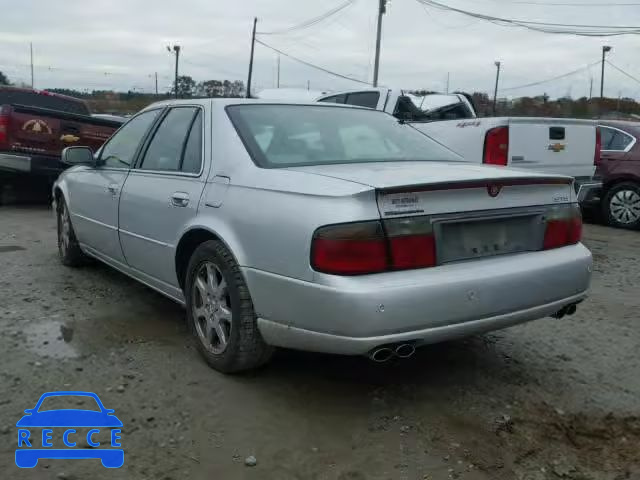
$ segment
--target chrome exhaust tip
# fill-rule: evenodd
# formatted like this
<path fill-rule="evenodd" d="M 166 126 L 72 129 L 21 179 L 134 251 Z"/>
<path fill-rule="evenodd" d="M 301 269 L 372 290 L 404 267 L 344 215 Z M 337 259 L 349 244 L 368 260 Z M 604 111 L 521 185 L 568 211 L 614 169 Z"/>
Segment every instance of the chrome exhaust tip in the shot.
<path fill-rule="evenodd" d="M 383 363 L 389 360 L 394 356 L 395 352 L 391 348 L 385 347 L 382 347 L 372 350 L 368 357 L 373 361 L 379 363 Z"/>
<path fill-rule="evenodd" d="M 400 358 L 408 358 L 412 356 L 415 352 L 415 348 L 413 344 L 402 344 L 398 346 L 397 346 L 395 350 L 395 355 Z"/>

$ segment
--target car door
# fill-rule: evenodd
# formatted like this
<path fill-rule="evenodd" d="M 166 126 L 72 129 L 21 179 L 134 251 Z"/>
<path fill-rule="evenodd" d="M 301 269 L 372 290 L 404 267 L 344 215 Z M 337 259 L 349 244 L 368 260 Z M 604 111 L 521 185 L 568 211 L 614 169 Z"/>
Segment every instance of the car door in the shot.
<path fill-rule="evenodd" d="M 145 276 L 147 281 L 159 288 L 178 287 L 175 266 L 174 250 L 180 234 L 186 225 L 196 214 L 199 202 L 206 181 L 203 148 L 204 109 L 196 106 L 176 106 L 166 112 L 148 141 L 135 167 L 131 170 L 123 189 L 119 210 L 120 239 L 125 257 L 129 266 Z"/>
<path fill-rule="evenodd" d="M 133 161 L 145 137 L 158 117 L 160 110 L 150 110 L 135 116 L 109 139 L 101 149 L 96 167 L 73 172 L 68 181 L 70 202 L 69 206 L 75 231 L 80 242 L 90 248 L 99 255 L 120 263 L 124 262 L 118 234 L 118 206 L 121 190 Z"/>

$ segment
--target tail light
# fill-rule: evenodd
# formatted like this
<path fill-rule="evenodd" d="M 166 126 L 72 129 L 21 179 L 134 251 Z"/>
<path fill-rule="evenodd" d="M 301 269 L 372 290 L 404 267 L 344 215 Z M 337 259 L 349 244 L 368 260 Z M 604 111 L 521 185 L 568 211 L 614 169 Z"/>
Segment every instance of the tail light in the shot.
<path fill-rule="evenodd" d="M 328 226 L 318 229 L 314 235 L 311 252 L 312 265 L 315 270 L 323 272 L 341 275 L 352 275 L 381 272 L 387 269 L 387 242 L 380 222 L 375 221 Z"/>
<path fill-rule="evenodd" d="M 557 248 L 564 246 L 576 244 L 580 241 L 582 233 L 582 218 L 580 208 L 577 204 L 566 204 L 564 205 L 551 208 L 547 216 L 546 228 L 544 237 L 543 248 L 545 250 Z"/>
<path fill-rule="evenodd" d="M 311 263 L 314 270 L 339 275 L 352 275 L 376 273 L 387 271 L 430 267 L 436 264 L 435 242 L 430 219 L 426 217 L 411 217 L 385 221 L 384 225 L 378 221 L 326 226 L 318 229 L 314 235 L 311 251 Z"/>
<path fill-rule="evenodd" d="M 506 166 L 508 162 L 509 126 L 502 126 L 493 128 L 487 131 L 485 138 L 483 160 L 484 165 L 485 164 Z"/>
<path fill-rule="evenodd" d="M 594 165 L 598 166 L 600 164 L 601 156 L 601 149 L 602 145 L 601 138 L 601 131 L 599 127 L 596 127 L 595 147 L 594 158 Z"/>
<path fill-rule="evenodd" d="M 4 146 L 8 141 L 9 117 L 9 115 L 5 113 L 4 114 L 0 108 L 0 147 Z"/>

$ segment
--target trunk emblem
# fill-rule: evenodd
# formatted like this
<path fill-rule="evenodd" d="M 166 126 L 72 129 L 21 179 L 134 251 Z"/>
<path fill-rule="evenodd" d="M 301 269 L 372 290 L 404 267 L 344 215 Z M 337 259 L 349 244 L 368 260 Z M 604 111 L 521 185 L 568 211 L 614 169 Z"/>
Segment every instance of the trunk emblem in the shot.
<path fill-rule="evenodd" d="M 486 188 L 487 188 L 487 192 L 489 196 L 494 198 L 497 197 L 501 190 L 502 186 L 500 185 L 493 184 L 489 184 Z"/>
<path fill-rule="evenodd" d="M 556 144 L 550 144 L 547 149 L 556 153 L 565 150 L 565 145 L 560 143 L 554 143 Z"/>

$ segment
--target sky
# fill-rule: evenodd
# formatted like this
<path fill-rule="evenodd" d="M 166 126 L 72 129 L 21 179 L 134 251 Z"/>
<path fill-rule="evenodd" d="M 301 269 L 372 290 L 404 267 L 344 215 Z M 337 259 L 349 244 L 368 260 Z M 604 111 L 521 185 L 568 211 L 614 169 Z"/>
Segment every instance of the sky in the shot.
<path fill-rule="evenodd" d="M 246 81 L 253 16 L 258 17 L 258 32 L 276 32 L 317 16 L 341 4 L 345 0 L 170 0 L 61 0 L 0 0 L 2 27 L 0 34 L 0 69 L 14 82 L 31 83 L 29 43 L 33 43 L 35 88 L 109 89 L 154 92 L 156 71 L 160 92 L 169 90 L 173 77 L 174 57 L 165 47 L 180 44 L 180 74 L 192 76 L 195 80 L 222 79 Z M 445 91 L 449 75 L 449 90 L 493 92 L 496 59 L 502 63 L 499 97 L 549 94 L 552 98 L 569 95 L 575 98 L 588 95 L 592 78 L 594 97 L 600 93 L 600 65 L 596 65 L 570 77 L 534 87 L 511 89 L 526 84 L 543 80 L 598 62 L 603 44 L 613 47 L 607 59 L 639 80 L 634 81 L 606 64 L 605 96 L 640 98 L 640 34 L 599 39 L 540 33 L 512 27 L 499 26 L 484 21 L 426 7 L 413 0 L 393 0 L 383 18 L 379 84 L 397 88 Z M 291 55 L 333 71 L 368 82 L 372 79 L 378 0 L 356 0 L 352 5 L 313 27 L 285 34 L 257 35 L 260 40 Z M 527 3 L 520 0 L 440 0 L 457 8 L 508 18 L 561 23 L 640 26 L 640 0 L 632 6 L 604 5 L 607 0 L 538 0 Z M 331 76 L 280 56 L 280 86 L 298 87 L 324 91 L 357 88 L 360 84 Z M 276 86 L 277 54 L 258 43 L 255 53 L 253 91 Z M 633 4 L 635 0 L 611 0 L 615 3 Z M 579 3 L 570 7 L 556 4 Z"/>

